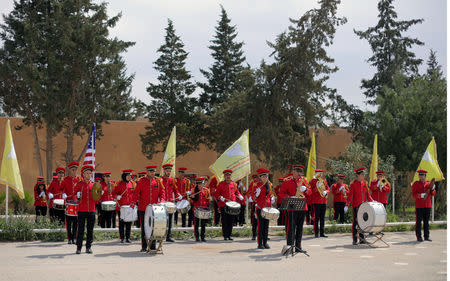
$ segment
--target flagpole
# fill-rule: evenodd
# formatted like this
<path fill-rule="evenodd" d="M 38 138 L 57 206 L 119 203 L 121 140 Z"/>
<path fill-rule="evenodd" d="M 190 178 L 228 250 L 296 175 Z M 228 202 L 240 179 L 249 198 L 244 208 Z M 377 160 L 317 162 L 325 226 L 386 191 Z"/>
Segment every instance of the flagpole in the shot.
<path fill-rule="evenodd" d="M 245 216 L 246 218 L 246 222 L 248 222 L 248 209 L 249 205 L 248 207 L 249 203 L 248 198 L 246 200 L 246 206 L 245 210 L 246 212 Z M 246 191 L 247 193 L 249 189 L 248 180 L 248 174 L 246 177 L 246 183 L 247 191 Z"/>
<path fill-rule="evenodd" d="M 5 199 L 6 203 L 5 212 L 6 224 L 8 221 L 8 188 L 9 190 L 8 185 L 6 185 L 6 201 Z"/>

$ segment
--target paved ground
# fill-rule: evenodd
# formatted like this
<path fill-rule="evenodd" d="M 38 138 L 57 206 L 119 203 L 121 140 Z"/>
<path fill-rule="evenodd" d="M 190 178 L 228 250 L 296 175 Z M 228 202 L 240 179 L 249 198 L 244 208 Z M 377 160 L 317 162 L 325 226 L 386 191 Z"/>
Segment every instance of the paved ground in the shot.
<path fill-rule="evenodd" d="M 417 243 L 412 232 L 387 233 L 385 240 L 390 244 L 390 248 L 370 248 L 366 246 L 352 246 L 350 234 L 330 234 L 328 238 L 313 239 L 309 234 L 304 239 L 303 246 L 311 256 L 299 255 L 287 258 L 281 256 L 280 252 L 285 242 L 283 237 L 272 236 L 270 241 L 271 250 L 256 250 L 256 243 L 247 239 L 237 239 L 233 242 L 218 240 L 210 240 L 206 243 L 198 243 L 191 241 L 178 241 L 172 244 L 163 244 L 164 255 L 151 255 L 137 252 L 141 247 L 136 240 L 130 245 L 121 244 L 116 241 L 97 242 L 93 246 L 94 254 L 75 255 L 75 246 L 63 243 L 45 242 L 0 243 L 0 280 L 87 280 L 91 281 L 104 280 L 263 280 L 404 280 L 412 281 L 435 280 L 446 280 L 447 274 L 446 230 L 435 230 L 431 232 L 432 242 Z"/>

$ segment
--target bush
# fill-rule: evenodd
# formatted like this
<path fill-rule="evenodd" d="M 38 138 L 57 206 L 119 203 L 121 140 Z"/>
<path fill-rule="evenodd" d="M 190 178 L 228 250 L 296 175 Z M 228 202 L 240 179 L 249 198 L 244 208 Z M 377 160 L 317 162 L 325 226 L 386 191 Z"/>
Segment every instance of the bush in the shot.
<path fill-rule="evenodd" d="M 17 193 L 13 192 L 11 196 L 11 200 L 12 206 L 13 206 L 14 214 L 33 213 L 33 203 L 34 199 L 33 197 L 29 192 L 25 190 L 24 193 L 24 199 L 21 199 Z"/>

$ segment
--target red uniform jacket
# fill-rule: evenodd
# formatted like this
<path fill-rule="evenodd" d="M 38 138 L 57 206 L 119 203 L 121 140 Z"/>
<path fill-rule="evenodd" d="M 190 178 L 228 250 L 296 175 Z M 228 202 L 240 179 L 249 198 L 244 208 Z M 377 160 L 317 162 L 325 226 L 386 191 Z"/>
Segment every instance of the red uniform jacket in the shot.
<path fill-rule="evenodd" d="M 317 187 L 318 179 L 313 179 L 310 181 L 311 191 L 312 189 L 311 199 L 311 203 L 314 204 L 327 204 L 327 196 L 322 197 Z M 323 180 L 325 186 L 325 190 L 329 193 L 330 191 L 329 187 L 326 181 L 327 180 Z"/>
<path fill-rule="evenodd" d="M 282 201 L 282 199 L 280 195 L 281 187 L 282 185 L 280 184 L 278 185 L 274 188 L 275 196 L 276 194 L 277 198 L 276 202 L 277 206 L 280 206 Z"/>
<path fill-rule="evenodd" d="M 345 186 L 344 187 L 348 198 L 349 190 L 349 189 L 348 185 L 344 184 L 341 185 L 337 183 L 333 184 L 331 189 L 334 196 L 333 201 L 334 202 L 344 202 L 344 204 L 347 200 L 344 196 L 344 192 L 339 190 L 341 186 Z"/>
<path fill-rule="evenodd" d="M 302 177 L 298 179 L 291 178 L 283 181 L 280 193 L 282 199 L 287 198 L 294 196 L 296 196 L 297 191 L 297 187 L 300 181 L 302 184 L 299 186 L 303 185 L 307 188 L 305 192 L 303 193 L 307 198 L 310 197 L 311 193 L 311 189 L 309 185 L 304 177 Z M 306 203 L 305 206 L 303 210 L 306 211 L 308 210 L 308 206 Z"/>
<path fill-rule="evenodd" d="M 180 194 L 173 178 L 171 177 L 165 178 L 167 177 L 161 177 L 163 185 L 165 188 L 165 199 L 166 201 L 175 202 L 176 197 L 177 199 L 180 195 Z"/>
<path fill-rule="evenodd" d="M 366 181 L 362 182 L 362 183 L 356 180 L 355 180 L 351 183 L 350 187 L 350 191 L 347 198 L 347 204 L 348 206 L 351 202 L 353 208 L 357 207 L 364 202 L 370 201 L 369 202 L 373 201 L 373 199 L 370 194 L 368 190 L 367 182 Z"/>
<path fill-rule="evenodd" d="M 208 186 L 210 192 L 210 196 L 217 199 L 216 194 L 215 196 L 216 190 L 218 183 L 216 176 L 213 176 L 210 181 L 209 185 Z"/>
<path fill-rule="evenodd" d="M 93 200 L 91 192 L 93 184 L 93 183 L 89 181 L 88 183 L 87 183 L 83 181 L 77 183 L 74 189 L 75 194 L 75 196 L 77 192 L 81 192 L 81 196 L 78 200 L 78 212 L 96 212 L 95 205 L 98 202 Z"/>
<path fill-rule="evenodd" d="M 241 195 L 238 189 L 236 183 L 235 183 L 231 180 L 229 184 L 225 181 L 221 181 L 217 187 L 216 192 L 216 197 L 218 201 L 218 206 L 220 207 L 224 207 L 226 202 L 229 201 L 236 201 L 236 197 L 238 197 Z M 224 202 L 220 200 L 220 196 L 222 196 L 225 198 L 225 202 Z"/>
<path fill-rule="evenodd" d="M 209 189 L 205 187 L 199 192 L 198 196 L 193 196 L 195 197 L 190 199 L 192 200 L 195 210 L 195 207 L 208 207 L 209 205 L 210 194 Z M 196 191 L 194 187 L 191 191 L 192 193 L 193 194 L 199 191 Z"/>
<path fill-rule="evenodd" d="M 181 179 L 180 178 L 176 178 L 173 180 L 177 183 L 176 184 L 178 191 L 184 199 L 189 199 L 186 194 L 186 190 L 187 191 L 191 190 L 191 184 L 189 180 L 185 177 Z"/>
<path fill-rule="evenodd" d="M 56 179 L 52 181 L 48 189 L 48 194 L 52 193 L 54 197 L 50 200 L 49 201 L 49 208 L 53 208 L 53 200 L 54 199 L 62 199 L 62 195 L 63 191 L 62 180 L 61 182 L 57 179 Z"/>
<path fill-rule="evenodd" d="M 390 192 L 391 188 L 389 183 L 388 183 L 384 186 L 382 192 L 378 186 L 377 188 L 378 180 L 373 180 L 370 185 L 371 195 L 374 200 L 384 204 L 387 204 L 387 194 Z"/>
<path fill-rule="evenodd" d="M 272 207 L 271 201 L 272 195 L 272 190 L 271 192 L 272 187 L 270 183 L 269 184 L 269 189 L 267 193 L 264 185 L 261 182 L 256 186 L 254 194 L 252 195 L 255 200 L 255 208 L 260 209 L 264 208 L 265 207 Z M 256 191 L 259 188 L 261 190 L 258 197 L 257 195 L 257 191 Z"/>
<path fill-rule="evenodd" d="M 114 199 L 112 192 L 113 194 L 114 186 L 112 181 L 111 183 L 111 192 L 108 192 L 108 187 L 105 181 L 100 183 L 101 184 L 103 193 L 99 201 L 100 202 L 109 201 L 113 201 Z"/>
<path fill-rule="evenodd" d="M 123 181 L 120 181 L 116 187 L 113 192 L 113 198 L 117 198 L 118 195 L 121 195 L 121 198 L 116 206 L 116 210 L 120 210 L 120 206 L 125 205 L 131 205 L 133 197 L 133 185 L 131 181 L 127 183 Z"/>
<path fill-rule="evenodd" d="M 66 200 L 77 200 L 76 196 L 76 192 L 74 192 L 74 188 L 76 184 L 83 180 L 79 177 L 77 177 L 73 178 L 69 176 L 66 176 L 63 180 L 61 184 L 63 188 L 63 194 L 64 192 L 67 196 Z"/>
<path fill-rule="evenodd" d="M 436 190 L 432 190 L 431 192 L 431 196 L 430 195 L 430 190 L 433 186 L 430 186 L 430 182 L 426 181 L 423 183 L 419 181 L 417 181 L 413 183 L 412 188 L 412 194 L 415 199 L 415 207 L 418 208 L 431 208 L 432 206 L 431 197 L 437 195 L 436 194 Z M 420 195 L 422 193 L 427 193 L 426 197 L 423 200 Z"/>
<path fill-rule="evenodd" d="M 135 205 L 137 201 L 139 201 L 138 210 L 141 211 L 145 211 L 147 206 L 150 204 L 155 204 L 165 202 L 166 198 L 165 188 L 162 182 L 162 179 L 158 177 L 153 177 L 151 180 L 147 177 L 142 179 L 138 182 L 135 190 L 133 194 L 132 205 Z"/>
<path fill-rule="evenodd" d="M 43 197 L 41 197 L 39 196 L 41 192 L 41 191 L 38 192 L 37 188 L 38 184 L 37 183 L 34 187 L 34 206 L 39 206 L 43 207 L 47 206 L 47 200 L 44 200 Z M 45 198 L 48 198 L 48 196 L 46 192 L 44 192 L 45 194 Z"/>
<path fill-rule="evenodd" d="M 259 183 L 259 181 L 252 180 L 249 185 L 249 187 L 245 195 L 246 195 L 247 198 L 251 198 L 252 197 L 252 198 L 254 204 L 255 198 L 253 197 L 252 196 L 256 188 L 256 187 Z"/>

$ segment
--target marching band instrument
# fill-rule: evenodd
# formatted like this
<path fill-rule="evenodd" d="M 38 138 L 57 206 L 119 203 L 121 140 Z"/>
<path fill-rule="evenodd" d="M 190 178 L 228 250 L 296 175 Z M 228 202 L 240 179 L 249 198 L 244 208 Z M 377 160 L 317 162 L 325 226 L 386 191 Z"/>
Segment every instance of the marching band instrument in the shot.
<path fill-rule="evenodd" d="M 270 207 L 265 207 L 261 209 L 261 216 L 266 219 L 276 221 L 280 215 L 280 213 L 278 209 Z"/>
<path fill-rule="evenodd" d="M 181 214 L 185 214 L 189 211 L 191 207 L 189 202 L 185 199 L 181 200 L 176 203 L 176 207 Z"/>
<path fill-rule="evenodd" d="M 135 208 L 131 208 L 131 206 L 127 205 L 123 205 L 121 206 L 120 207 L 120 219 L 121 219 L 125 222 L 133 222 L 137 220 L 137 210 L 135 206 Z"/>
<path fill-rule="evenodd" d="M 168 222 L 169 217 L 168 215 L 167 208 L 162 204 L 149 204 L 146 208 L 144 218 L 144 228 L 145 236 L 147 240 L 152 239 L 163 239 L 167 236 Z"/>
<path fill-rule="evenodd" d="M 78 208 L 79 206 L 78 201 L 74 200 L 68 200 L 66 201 L 65 210 L 65 214 L 68 216 L 77 216 L 78 214 Z"/>
<path fill-rule="evenodd" d="M 385 177 L 383 177 L 380 181 L 379 188 L 381 193 L 382 189 L 383 188 L 388 184 L 389 184 L 389 183 Z"/>
<path fill-rule="evenodd" d="M 101 209 L 104 211 L 114 211 L 116 207 L 117 203 L 114 201 L 105 201 L 101 202 Z"/>
<path fill-rule="evenodd" d="M 229 201 L 225 203 L 225 212 L 230 215 L 239 215 L 241 206 L 242 205 L 237 202 L 233 201 Z"/>
<path fill-rule="evenodd" d="M 161 203 L 161 205 L 165 205 L 166 209 L 167 207 L 168 214 L 172 214 L 176 212 L 177 208 L 177 206 L 172 202 L 171 202 L 165 201 L 167 202 Z"/>
<path fill-rule="evenodd" d="M 371 202 L 363 202 L 359 207 L 357 215 L 357 219 L 359 228 L 364 232 L 371 232 L 378 233 L 382 231 L 386 224 L 387 214 L 385 208 L 383 204 L 375 201 Z"/>
<path fill-rule="evenodd" d="M 211 210 L 209 208 L 205 207 L 196 207 L 194 210 L 194 216 L 199 219 L 210 219 L 212 214 Z"/>
<path fill-rule="evenodd" d="M 326 186 L 325 179 L 323 179 L 321 175 L 318 175 L 317 180 L 318 180 L 316 186 L 319 193 L 321 197 L 326 197 L 328 196 L 328 192 L 326 195 L 323 195 L 323 191 L 327 190 L 326 189 Z"/>
<path fill-rule="evenodd" d="M 100 183 L 99 182 L 95 182 L 92 187 L 91 192 L 92 199 L 95 201 L 98 201 L 100 198 L 102 194 L 102 188 Z"/>
<path fill-rule="evenodd" d="M 422 199 L 424 202 L 428 196 L 428 194 L 432 194 L 431 193 L 433 185 L 434 187 L 435 182 L 435 178 L 433 178 L 430 182 L 428 186 L 429 186 L 429 187 L 426 193 L 427 193 L 427 195 L 423 198 Z"/>
<path fill-rule="evenodd" d="M 65 210 L 65 208 L 64 199 L 54 199 L 53 202 L 53 208 L 57 210 Z"/>

